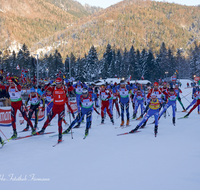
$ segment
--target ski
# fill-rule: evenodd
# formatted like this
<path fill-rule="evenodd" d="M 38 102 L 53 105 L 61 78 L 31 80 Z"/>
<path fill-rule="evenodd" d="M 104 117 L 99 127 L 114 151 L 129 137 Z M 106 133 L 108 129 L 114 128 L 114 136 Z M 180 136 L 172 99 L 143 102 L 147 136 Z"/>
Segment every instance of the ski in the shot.
<path fill-rule="evenodd" d="M 51 135 L 48 137 L 54 137 L 60 135 L 58 134 L 53 134 L 55 135 Z M 67 135 L 72 133 L 70 132 L 69 133 L 65 134 L 67 133 L 63 134 L 61 135 Z M 71 132 L 73 133 L 75 132 Z"/>
<path fill-rule="evenodd" d="M 179 119 L 184 119 L 189 117 L 187 116 L 188 117 L 183 116 L 185 117 L 176 118 Z"/>
<path fill-rule="evenodd" d="M 60 141 L 62 142 L 58 142 L 52 146 L 54 147 L 63 142 L 65 140 Z"/>
<path fill-rule="evenodd" d="M 13 139 L 11 138 L 13 140 L 18 140 L 27 138 L 35 136 L 39 136 L 37 134 L 35 135 L 31 135 L 33 134 L 21 137 L 18 137 Z M 54 133 L 56 132 L 47 132 L 42 134 L 40 135 L 42 135 Z"/>
<path fill-rule="evenodd" d="M 137 131 L 133 133 L 126 132 L 126 133 L 117 134 L 117 136 L 125 135 L 129 134 L 133 134 L 138 132 L 142 132 L 141 131 Z"/>

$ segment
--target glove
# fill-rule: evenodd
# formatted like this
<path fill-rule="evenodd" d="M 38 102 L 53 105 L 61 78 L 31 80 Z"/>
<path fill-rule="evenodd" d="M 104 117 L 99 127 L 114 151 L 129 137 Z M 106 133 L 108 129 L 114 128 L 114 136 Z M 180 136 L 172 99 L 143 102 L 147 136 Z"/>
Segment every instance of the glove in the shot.
<path fill-rule="evenodd" d="M 72 116 L 75 120 L 75 116 L 74 113 L 72 113 Z"/>
<path fill-rule="evenodd" d="M 51 79 L 49 83 L 51 84 L 55 81 L 52 80 Z"/>
<path fill-rule="evenodd" d="M 45 107 L 41 107 L 43 108 L 40 110 L 45 111 Z"/>

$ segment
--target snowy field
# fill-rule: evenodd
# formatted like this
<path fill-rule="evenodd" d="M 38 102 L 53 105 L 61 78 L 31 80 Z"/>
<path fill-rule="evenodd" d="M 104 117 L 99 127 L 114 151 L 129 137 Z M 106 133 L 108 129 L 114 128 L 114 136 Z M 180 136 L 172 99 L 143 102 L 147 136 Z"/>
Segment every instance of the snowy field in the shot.
<path fill-rule="evenodd" d="M 178 106 L 178 110 L 176 114 L 176 126 L 172 125 L 172 119 L 171 108 L 168 109 L 170 116 L 162 117 L 159 122 L 158 136 L 154 138 L 154 125 L 148 125 L 139 133 L 121 136 L 117 136 L 117 134 L 130 131 L 140 122 L 138 121 L 131 121 L 131 127 L 114 129 L 120 125 L 120 118 L 116 119 L 116 111 L 114 110 L 115 125 L 113 126 L 107 117 L 104 125 L 99 125 L 102 119 L 93 112 L 93 120 L 92 127 L 87 138 L 83 140 L 85 128 L 85 123 L 81 123 L 81 128 L 77 129 L 73 129 L 73 139 L 71 139 L 71 134 L 63 136 L 64 142 L 55 147 L 51 147 L 57 142 L 57 137 L 49 137 L 49 135 L 37 136 L 20 140 L 12 140 L 5 145 L 0 151 L 0 189 L 31 190 L 38 190 L 42 189 L 53 190 L 59 189 L 70 190 L 160 190 L 200 190 L 200 127 L 199 120 L 200 116 L 195 109 L 188 119 L 177 120 L 177 118 L 185 116 L 180 105 L 177 101 Z M 57 117 L 52 121 L 52 125 L 47 128 L 46 132 L 55 131 L 57 134 Z M 188 80 L 182 80 L 182 86 L 183 96 L 191 92 L 192 88 L 184 89 Z M 12 134 L 12 127 L 0 127 L 0 128 L 9 138 Z M 186 108 L 192 100 L 190 94 L 181 100 Z M 26 124 L 20 125 L 18 123 L 17 130 L 19 131 L 23 129 Z M 19 133 L 18 136 L 30 135 L 30 131 L 23 133 Z M 44 120 L 39 123 L 40 129 L 44 122 Z M 149 123 L 155 119 L 151 118 L 148 122 Z M 132 104 L 130 110 L 132 117 Z M 69 122 L 68 116 L 66 116 L 67 122 Z M 66 128 L 63 123 L 64 130 Z"/>

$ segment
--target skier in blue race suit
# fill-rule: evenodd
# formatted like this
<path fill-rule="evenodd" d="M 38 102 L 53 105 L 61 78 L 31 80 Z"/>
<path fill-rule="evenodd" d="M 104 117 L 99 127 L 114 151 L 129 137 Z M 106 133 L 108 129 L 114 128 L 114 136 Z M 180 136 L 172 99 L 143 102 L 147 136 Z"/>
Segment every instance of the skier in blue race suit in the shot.
<path fill-rule="evenodd" d="M 129 123 L 129 94 L 130 86 L 128 85 L 126 85 L 125 81 L 122 80 L 120 83 L 120 87 L 118 89 L 118 93 L 119 99 L 121 110 L 121 125 L 119 126 L 123 126 L 124 124 L 124 108 L 126 108 L 126 112 L 127 120 L 126 124 L 128 127 Z"/>
<path fill-rule="evenodd" d="M 78 110 L 79 113 L 80 111 L 80 96 L 81 98 L 83 88 L 87 88 L 87 86 L 82 84 L 79 80 L 75 85 L 73 85 L 75 91 L 77 104 Z"/>
<path fill-rule="evenodd" d="M 172 106 L 173 117 L 172 121 L 175 126 L 175 115 L 176 105 L 177 95 L 173 88 L 170 88 L 169 91 L 164 91 L 163 93 L 166 97 L 167 98 L 167 102 L 164 107 L 164 109 L 160 112 L 159 116 L 159 120 L 160 118 L 167 109 L 171 106 Z"/>
<path fill-rule="evenodd" d="M 134 103 L 135 101 L 135 107 L 133 117 L 133 119 L 136 117 L 137 111 L 140 105 L 141 109 L 141 116 L 138 118 L 142 118 L 144 113 L 144 102 L 146 102 L 146 100 L 144 92 L 143 92 L 140 90 L 138 90 L 135 95 L 133 101 Z"/>
<path fill-rule="evenodd" d="M 133 133 L 137 131 L 140 127 L 144 127 L 145 126 L 147 121 L 150 117 L 154 115 L 155 119 L 155 125 L 154 132 L 156 137 L 158 130 L 158 121 L 159 113 L 160 103 L 156 95 L 154 93 L 151 97 L 149 104 L 148 104 L 146 109 L 145 112 L 146 112 L 148 108 L 148 112 L 147 113 L 141 122 L 135 127 L 136 128 L 132 130 L 128 133 Z"/>
<path fill-rule="evenodd" d="M 91 127 L 92 119 L 92 112 L 94 108 L 96 112 L 100 115 L 99 111 L 98 113 L 96 109 L 96 108 L 93 107 L 94 104 L 92 98 L 90 94 L 89 94 L 87 89 L 83 89 L 82 92 L 82 94 L 80 98 L 80 102 L 81 110 L 78 114 L 75 119 L 71 124 L 63 133 L 64 134 L 70 133 L 69 132 L 74 125 L 78 122 L 79 123 L 81 122 L 83 117 L 84 117 L 85 114 L 86 116 L 86 125 L 85 136 L 87 136 L 89 132 L 89 128 Z"/>

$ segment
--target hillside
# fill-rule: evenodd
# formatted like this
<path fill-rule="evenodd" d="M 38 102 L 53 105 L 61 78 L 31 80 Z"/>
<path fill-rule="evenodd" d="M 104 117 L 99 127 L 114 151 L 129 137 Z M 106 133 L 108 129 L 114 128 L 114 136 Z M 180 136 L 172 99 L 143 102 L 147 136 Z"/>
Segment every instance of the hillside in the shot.
<path fill-rule="evenodd" d="M 194 41 L 200 39 L 200 35 L 199 31 L 200 27 L 200 7 L 184 6 L 171 3 L 144 1 L 129 1 L 124 1 L 119 3 L 88 17 L 80 19 L 78 23 L 69 29 L 64 31 L 61 33 L 56 33 L 53 37 L 48 39 L 53 43 L 43 43 L 44 46 L 38 46 L 38 48 L 43 48 L 46 46 L 54 46 L 55 42 L 61 45 L 56 46 L 63 56 L 72 52 L 77 56 L 82 56 L 89 51 L 90 45 L 94 45 L 99 53 L 101 55 L 108 43 L 113 47 L 122 49 L 126 47 L 128 50 L 133 44 L 136 49 L 142 50 L 144 48 L 151 48 L 155 52 L 159 50 L 162 42 L 165 42 L 166 46 L 175 49 L 182 49 L 186 56 Z"/>
<path fill-rule="evenodd" d="M 57 32 L 62 31 L 73 24 L 78 18 L 84 17 L 89 15 L 93 12 L 98 12 L 101 8 L 92 7 L 86 8 L 76 1 L 70 0 L 1 0 L 0 7 L 0 49 L 4 49 L 9 46 L 14 42 L 22 44 L 25 43 L 30 47 L 34 42 L 38 42 L 42 39 L 51 36 Z"/>

